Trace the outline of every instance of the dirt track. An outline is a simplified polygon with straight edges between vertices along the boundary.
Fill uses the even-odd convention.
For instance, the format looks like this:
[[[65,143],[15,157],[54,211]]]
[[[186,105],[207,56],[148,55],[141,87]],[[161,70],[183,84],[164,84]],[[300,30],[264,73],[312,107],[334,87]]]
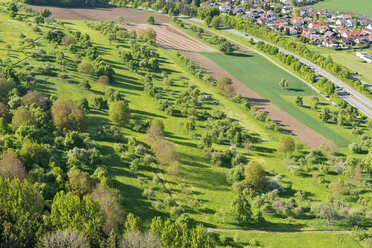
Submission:
[[[217,52],[216,50],[208,46],[196,39],[168,24],[158,24],[154,25],[144,24],[136,24],[130,23],[122,26],[128,30],[135,30],[140,33],[146,29],[150,27],[157,33],[156,44],[160,47],[166,49],[173,49],[182,51],[203,52]]]
[[[74,20],[82,20],[105,21],[116,21],[118,16],[122,16],[125,22],[146,22],[146,19],[150,16],[154,16],[155,21],[159,23],[169,22],[171,19],[170,17],[153,13],[142,11],[130,9],[122,8],[83,8],[67,8],[43,6],[38,6],[28,5],[35,11],[39,11],[45,8],[49,9],[54,17],[57,19]]]
[[[212,76],[216,79],[220,78],[222,76],[226,76],[232,79],[234,87],[237,93],[241,94],[241,96],[247,98],[251,104],[255,105],[260,111],[265,111],[270,118],[281,125],[283,129],[288,131],[308,146],[312,148],[317,148],[323,143],[325,143],[332,147],[337,147],[334,143],[325,138],[293,117],[281,109],[270,102],[269,100],[265,99],[250,89],[227,72],[215,63],[209,59],[197,53],[189,52],[182,52],[183,54],[191,59],[200,66],[204,69]]]

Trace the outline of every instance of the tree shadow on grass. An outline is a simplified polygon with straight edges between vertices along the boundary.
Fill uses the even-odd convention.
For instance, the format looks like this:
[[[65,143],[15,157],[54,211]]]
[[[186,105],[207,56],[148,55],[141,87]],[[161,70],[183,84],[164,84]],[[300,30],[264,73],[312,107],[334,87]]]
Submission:
[[[287,90],[295,92],[302,92],[305,90],[301,89],[291,88],[287,88]]]
[[[167,118],[166,116],[160,115],[153,113],[145,111],[133,109],[131,109],[131,113],[138,115],[144,117],[142,116],[157,118]]]
[[[51,86],[55,85],[54,84],[45,80],[41,79],[37,79],[36,82],[36,89],[45,94],[51,96],[49,95],[55,94],[56,89],[51,87]]]
[[[253,55],[240,52],[235,52],[231,54],[229,54],[229,56],[238,57],[246,58],[249,57],[253,57]]]

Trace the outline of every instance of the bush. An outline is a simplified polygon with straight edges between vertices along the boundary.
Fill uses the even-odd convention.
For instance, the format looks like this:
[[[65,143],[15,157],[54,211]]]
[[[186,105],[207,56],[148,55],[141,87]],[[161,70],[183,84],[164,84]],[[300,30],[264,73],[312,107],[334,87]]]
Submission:
[[[69,46],[75,44],[76,42],[75,38],[73,36],[69,36],[65,35],[62,39],[62,45],[65,46]]]
[[[98,80],[98,84],[99,83],[103,85],[110,85],[110,78],[108,76],[102,75],[104,76],[100,76]]]
[[[360,154],[362,152],[362,148],[359,144],[355,143],[353,143],[349,145],[349,150],[353,153]]]

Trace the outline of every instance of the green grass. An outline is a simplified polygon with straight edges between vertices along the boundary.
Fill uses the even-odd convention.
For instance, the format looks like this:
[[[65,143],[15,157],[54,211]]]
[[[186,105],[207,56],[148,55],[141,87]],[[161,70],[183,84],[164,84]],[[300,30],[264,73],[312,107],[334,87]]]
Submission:
[[[363,14],[369,17],[372,17],[372,1],[368,0],[351,0],[353,1],[347,0],[324,0],[312,5],[308,6],[315,9],[324,9],[340,11],[347,12],[353,12],[356,14]]]
[[[362,246],[354,239],[350,235],[344,234],[325,234],[303,233],[250,233],[246,232],[230,233],[225,232],[221,233],[226,237],[226,244],[235,247],[243,247],[250,244],[255,239],[261,247],[276,248],[300,248],[298,247],[315,248],[323,247],[332,248],[361,248]],[[237,234],[240,246],[235,246],[233,243],[233,239]],[[226,247],[226,245],[222,245],[218,247]]]
[[[215,62],[248,87],[280,108],[320,134],[333,141],[340,146],[346,146],[352,142],[353,138],[350,133],[346,134],[344,129],[337,127],[328,128],[314,115],[304,112],[302,108],[295,105],[294,98],[291,102],[284,100],[285,96],[310,96],[317,95],[321,98],[316,92],[307,85],[298,79],[277,67],[263,57],[253,53],[236,53],[233,55],[224,55],[220,53],[203,53],[204,56]],[[289,83],[288,89],[283,90],[279,85],[279,81],[283,78],[287,79]]]
[[[349,69],[353,72],[357,72],[362,79],[372,84],[372,63],[366,63],[360,58],[356,56],[356,52],[361,51],[356,49],[346,50],[337,51],[333,49],[323,47],[319,47],[308,45],[308,48],[313,51],[320,53],[323,57],[330,57],[336,62]],[[362,51],[372,54],[372,48],[368,49],[365,49]]]

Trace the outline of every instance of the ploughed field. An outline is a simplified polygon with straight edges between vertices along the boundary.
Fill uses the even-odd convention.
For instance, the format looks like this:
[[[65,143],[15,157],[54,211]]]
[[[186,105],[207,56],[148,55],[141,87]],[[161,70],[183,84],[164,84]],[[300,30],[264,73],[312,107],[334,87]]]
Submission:
[[[143,33],[146,28],[151,28],[157,33],[156,44],[160,47],[166,49],[173,49],[182,51],[203,52],[217,52],[217,51],[185,33],[170,25],[165,23],[152,25],[140,23],[129,23],[123,26],[128,30],[134,30],[139,33]]]
[[[44,6],[39,6],[29,5],[35,11],[39,11],[45,8],[49,9],[54,17],[57,19],[72,20],[80,20],[103,21],[116,21],[118,17],[123,17],[125,22],[146,22],[146,20],[149,16],[153,16],[156,22],[168,22],[172,19],[170,17],[153,13],[131,9],[121,8],[68,8]]]

